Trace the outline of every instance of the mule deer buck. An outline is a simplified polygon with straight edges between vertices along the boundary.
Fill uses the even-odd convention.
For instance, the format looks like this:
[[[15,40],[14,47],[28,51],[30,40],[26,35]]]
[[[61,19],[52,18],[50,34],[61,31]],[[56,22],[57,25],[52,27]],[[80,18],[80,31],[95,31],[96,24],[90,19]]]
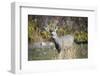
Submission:
[[[73,46],[74,41],[74,37],[72,35],[68,35],[60,37],[58,37],[57,32],[58,28],[57,25],[53,25],[52,27],[49,27],[49,25],[43,28],[51,34],[51,38],[53,39],[53,43],[55,44],[55,48],[57,49],[58,53],[58,59],[62,59],[62,52],[65,50],[67,50]]]

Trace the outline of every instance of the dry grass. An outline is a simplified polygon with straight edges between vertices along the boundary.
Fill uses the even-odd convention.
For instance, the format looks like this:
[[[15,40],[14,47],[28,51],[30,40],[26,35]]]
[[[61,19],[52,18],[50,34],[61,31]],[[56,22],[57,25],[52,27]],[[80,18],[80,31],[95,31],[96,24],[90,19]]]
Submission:
[[[51,60],[64,59],[78,59],[82,58],[80,59],[84,58],[88,58],[88,49],[87,51],[88,47],[87,49],[87,44],[79,44],[81,45],[77,44],[74,44],[73,47],[67,49],[63,51],[59,54],[58,53],[56,49],[53,48],[55,47],[49,48],[34,48],[30,50],[29,49],[28,56],[28,60]]]

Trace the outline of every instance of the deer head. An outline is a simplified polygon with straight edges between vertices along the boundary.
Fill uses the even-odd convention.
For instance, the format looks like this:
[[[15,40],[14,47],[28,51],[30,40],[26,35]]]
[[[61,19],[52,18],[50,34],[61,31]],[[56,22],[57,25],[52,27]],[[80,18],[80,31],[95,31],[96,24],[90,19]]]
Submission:
[[[52,38],[56,37],[57,35],[56,31],[58,30],[58,26],[56,24],[58,23],[56,22],[49,24],[44,27],[45,30],[50,33]]]

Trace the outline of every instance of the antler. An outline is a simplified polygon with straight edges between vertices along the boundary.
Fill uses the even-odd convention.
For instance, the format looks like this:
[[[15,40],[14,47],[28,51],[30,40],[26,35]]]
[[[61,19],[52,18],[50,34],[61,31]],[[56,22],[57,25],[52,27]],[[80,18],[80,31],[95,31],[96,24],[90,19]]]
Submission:
[[[58,30],[58,26],[56,26],[55,29],[56,32]]]
[[[49,25],[45,26],[44,25],[44,29],[48,32],[50,31]]]
[[[56,22],[51,22],[51,23],[46,25],[44,28],[47,32],[54,31],[56,32],[58,30],[57,23],[59,21],[54,21]]]

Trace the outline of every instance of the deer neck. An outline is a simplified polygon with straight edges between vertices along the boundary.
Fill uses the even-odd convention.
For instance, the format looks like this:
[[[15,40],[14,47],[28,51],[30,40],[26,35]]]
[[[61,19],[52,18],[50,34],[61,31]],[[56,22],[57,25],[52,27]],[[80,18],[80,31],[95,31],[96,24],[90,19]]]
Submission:
[[[52,36],[52,37],[56,43],[57,39],[58,41],[58,36],[56,35]]]
[[[52,38],[55,39],[57,38],[57,33],[56,32],[52,32]]]

